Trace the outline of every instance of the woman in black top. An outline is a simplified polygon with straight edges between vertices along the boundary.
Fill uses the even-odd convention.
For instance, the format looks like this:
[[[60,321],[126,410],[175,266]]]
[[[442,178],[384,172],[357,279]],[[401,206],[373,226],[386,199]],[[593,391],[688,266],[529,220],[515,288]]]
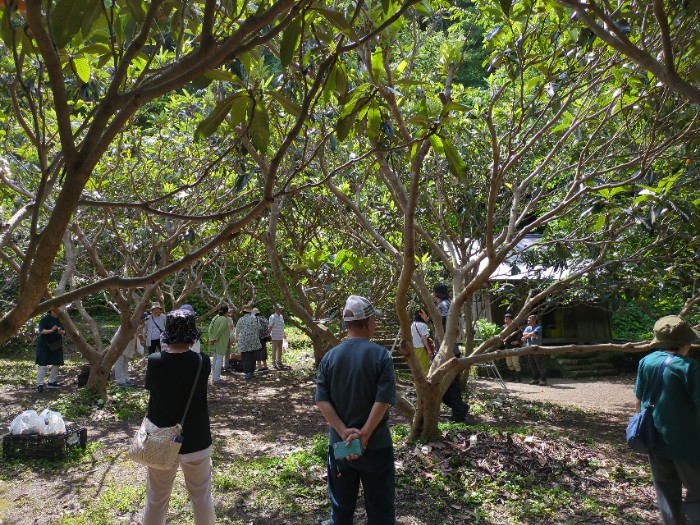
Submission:
[[[167,350],[149,355],[146,376],[146,389],[150,391],[147,417],[158,427],[174,426],[181,421],[196,375],[199,363],[199,354],[202,358],[202,368],[194,390],[192,402],[183,425],[183,440],[179,459],[193,508],[195,525],[210,525],[216,523],[211,485],[211,435],[207,399],[207,384],[211,369],[211,363],[207,354],[191,352],[191,347],[201,334],[196,326],[195,317],[187,310],[175,310],[167,315],[163,340],[168,346]],[[142,525],[164,525],[177,467],[170,469],[158,469],[148,466],[146,504]]]
[[[63,341],[62,337],[65,333],[56,310],[51,310],[39,320],[39,335],[37,339],[36,359],[35,361],[38,366],[37,383],[37,392],[43,392],[45,387],[44,383],[45,379],[46,367],[50,366],[49,382],[46,386],[51,389],[59,388],[60,384],[57,380],[59,366],[64,364],[63,347]]]

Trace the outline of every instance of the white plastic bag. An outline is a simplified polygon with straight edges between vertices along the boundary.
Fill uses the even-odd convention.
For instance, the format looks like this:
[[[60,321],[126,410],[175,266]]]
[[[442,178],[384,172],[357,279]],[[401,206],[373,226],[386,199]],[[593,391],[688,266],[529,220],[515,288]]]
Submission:
[[[64,434],[66,431],[65,423],[61,414],[57,412],[46,409],[38,416],[43,420],[44,424],[40,432],[41,434],[48,435]]]
[[[26,410],[16,417],[15,417],[10,426],[10,434],[17,435],[32,434],[39,433],[45,424],[42,418],[39,416],[35,410]]]

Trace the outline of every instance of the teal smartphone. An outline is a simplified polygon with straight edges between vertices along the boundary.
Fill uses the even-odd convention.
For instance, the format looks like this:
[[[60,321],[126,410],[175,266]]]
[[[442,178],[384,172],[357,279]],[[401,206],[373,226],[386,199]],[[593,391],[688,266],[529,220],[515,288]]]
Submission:
[[[335,459],[343,459],[349,456],[354,455],[358,456],[362,455],[362,451],[360,441],[359,439],[353,439],[348,447],[345,441],[341,441],[333,444],[333,448],[334,454]]]

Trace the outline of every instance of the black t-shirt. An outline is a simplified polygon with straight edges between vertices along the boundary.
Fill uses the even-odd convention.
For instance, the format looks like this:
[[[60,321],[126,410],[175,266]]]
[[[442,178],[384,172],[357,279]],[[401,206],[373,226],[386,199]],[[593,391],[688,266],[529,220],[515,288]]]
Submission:
[[[162,427],[174,426],[181,421],[196,375],[199,360],[198,355],[202,355],[202,367],[198,382],[183,428],[183,442],[180,453],[185,454],[205,449],[212,444],[207,398],[207,386],[211,368],[210,358],[205,354],[197,354],[191,351],[181,353],[159,352],[149,355],[146,373],[146,387],[150,392],[147,417],[156,425]]]

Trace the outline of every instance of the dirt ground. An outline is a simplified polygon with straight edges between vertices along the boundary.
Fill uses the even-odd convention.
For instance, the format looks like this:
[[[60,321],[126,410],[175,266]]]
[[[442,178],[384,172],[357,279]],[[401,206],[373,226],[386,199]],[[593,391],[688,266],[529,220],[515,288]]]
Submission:
[[[530,385],[526,382],[531,378],[526,378],[521,382],[504,381],[505,389],[499,381],[494,379],[479,379],[475,381],[479,388],[516,396],[526,400],[556,403],[565,406],[574,406],[587,410],[594,410],[600,413],[627,418],[634,414],[635,404],[635,398],[633,390],[635,377],[631,375],[600,379],[579,379],[557,378],[549,379],[547,386]]]
[[[297,371],[271,372],[248,382],[242,381],[239,374],[225,375],[225,384],[210,388],[210,411],[216,454],[221,457],[278,455],[280,450],[293,450],[317,434],[325,432],[326,426],[313,401],[315,382],[312,373]],[[0,478],[0,525],[22,525],[50,523],[52,518],[75,515],[81,509],[75,490],[96,494],[113,484],[145,485],[145,471],[123,459],[127,441],[139,420],[117,421],[107,413],[98,412],[80,424],[88,427],[89,441],[103,443],[103,454],[109,454],[111,461],[101,461],[93,465],[70,468],[60,476],[48,475],[28,468],[16,473],[16,479]],[[472,379],[475,388],[501,395],[581,407],[588,412],[603,412],[613,417],[603,423],[602,431],[614,434],[633,409],[632,377],[607,380],[581,380],[553,379],[550,386],[542,387],[518,383],[506,383],[507,391],[494,379]],[[47,405],[65,393],[78,390],[73,380],[59,392],[52,391],[39,394],[29,385],[20,388],[5,384],[0,385],[3,402],[0,408],[0,424],[7,427],[15,415],[26,409]],[[247,523],[244,506],[223,494],[216,494],[217,507]],[[398,523],[405,525],[429,525],[412,517],[412,501],[397,501]],[[135,509],[113,522],[136,525],[141,509]],[[142,370],[131,379],[143,379]],[[70,377],[71,371],[65,366],[64,377]],[[653,501],[650,493],[645,495],[646,501]],[[599,424],[591,415],[591,424]],[[249,523],[259,523],[251,517]]]

